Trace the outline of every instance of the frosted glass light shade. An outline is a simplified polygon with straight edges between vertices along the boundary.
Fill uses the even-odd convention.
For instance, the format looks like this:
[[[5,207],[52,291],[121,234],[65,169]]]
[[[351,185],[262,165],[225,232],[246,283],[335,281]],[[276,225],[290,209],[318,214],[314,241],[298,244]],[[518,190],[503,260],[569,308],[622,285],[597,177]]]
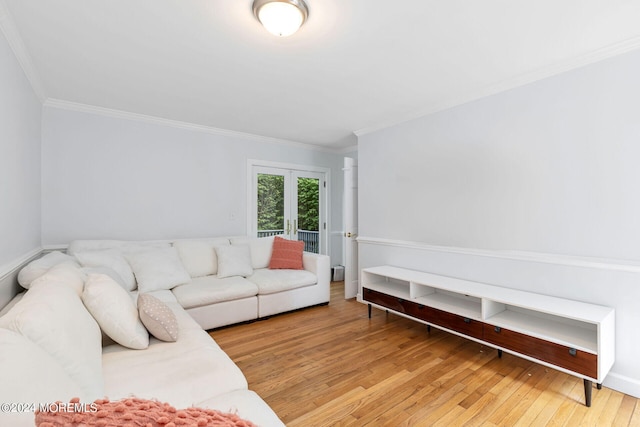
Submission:
[[[253,6],[254,14],[266,29],[271,33],[277,36],[284,37],[288,36],[296,32],[304,22],[308,15],[308,10],[305,3],[301,0],[255,0]]]

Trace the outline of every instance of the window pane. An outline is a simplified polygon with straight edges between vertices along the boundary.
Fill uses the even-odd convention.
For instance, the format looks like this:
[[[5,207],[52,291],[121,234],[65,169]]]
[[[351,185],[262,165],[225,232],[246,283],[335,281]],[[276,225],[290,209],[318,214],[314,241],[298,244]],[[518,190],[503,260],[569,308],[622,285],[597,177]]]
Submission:
[[[297,181],[298,203],[298,231],[297,229],[298,240],[305,241],[305,251],[319,253],[319,190],[320,180],[315,178],[309,178],[299,177]]]
[[[257,223],[258,237],[270,236],[284,233],[284,176],[280,175],[258,174],[257,179],[258,184],[257,199]]]

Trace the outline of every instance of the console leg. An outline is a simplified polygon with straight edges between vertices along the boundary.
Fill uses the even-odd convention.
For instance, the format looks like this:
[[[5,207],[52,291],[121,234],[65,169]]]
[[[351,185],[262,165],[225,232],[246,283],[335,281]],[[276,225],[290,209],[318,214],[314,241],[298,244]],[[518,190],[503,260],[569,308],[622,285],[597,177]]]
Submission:
[[[591,405],[592,391],[592,381],[585,379],[584,380],[585,400],[585,405],[588,407],[592,406]]]
[[[368,304],[368,317],[371,318],[372,314],[372,308],[371,304]]]
[[[597,388],[598,390],[602,389],[602,385],[601,383],[597,383]]]
[[[427,325],[427,332],[430,333],[431,331],[431,325]]]
[[[500,349],[496,350],[498,351],[498,357],[501,358],[502,358],[503,351]]]

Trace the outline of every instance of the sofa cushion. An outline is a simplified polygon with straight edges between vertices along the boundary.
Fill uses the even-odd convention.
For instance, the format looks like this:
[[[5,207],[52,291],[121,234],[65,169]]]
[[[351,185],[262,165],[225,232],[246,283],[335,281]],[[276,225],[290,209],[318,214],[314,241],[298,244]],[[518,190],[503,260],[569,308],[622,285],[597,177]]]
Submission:
[[[258,285],[258,295],[271,294],[297,288],[313,285],[317,282],[317,276],[307,270],[269,269],[254,270],[254,274],[246,279]]]
[[[218,278],[224,278],[234,276],[250,276],[253,272],[250,249],[248,245],[233,245],[231,246],[221,246],[215,248],[218,258]]]
[[[176,317],[170,308],[157,298],[149,294],[139,294],[137,302],[139,315],[142,322],[149,332],[155,337],[160,340],[170,342],[175,342],[178,338],[179,331]]]
[[[252,265],[254,269],[264,268],[268,267],[271,258],[274,236],[267,236],[269,237],[255,238],[243,237],[233,238],[229,239],[232,245],[249,245],[251,253]]]
[[[76,252],[75,256],[83,267],[103,267],[110,268],[118,274],[125,285],[125,289],[129,291],[134,290],[136,286],[136,281],[132,270],[128,262],[120,251],[115,249],[107,249],[109,250],[90,251]]]
[[[129,287],[124,281],[120,275],[116,271],[111,268],[107,267],[83,267],[82,270],[87,276],[87,277],[91,274],[103,274],[108,276],[116,282],[122,288],[127,291],[131,291],[134,289],[129,289]]]
[[[74,397],[84,397],[82,389],[68,374],[56,360],[39,346],[24,336],[14,331],[0,328],[0,376],[2,383],[0,390],[0,403],[10,403],[35,404],[33,405],[52,403],[58,401],[67,401]],[[5,411],[0,411],[0,425],[15,427],[27,426],[32,427],[34,423],[34,414],[28,406],[26,411],[9,413]]]
[[[138,397],[170,402],[177,407],[188,407],[213,395],[221,394],[240,389],[248,389],[246,379],[240,370],[223,350],[201,328],[198,334],[191,333],[184,336],[182,328],[178,342],[172,343],[153,340],[148,349],[143,351],[110,351],[103,353],[103,366],[105,378],[105,394],[112,399],[120,399],[134,394]]]
[[[172,290],[181,306],[185,309],[213,304],[221,302],[251,297],[257,295],[258,291],[257,285],[242,277],[238,276],[234,276],[226,278],[219,278],[215,276],[204,276],[206,277],[195,278],[189,283],[177,287]]]
[[[86,275],[74,261],[67,261],[52,267],[45,273],[31,283],[31,287],[35,287],[41,284],[47,285],[55,283],[66,286],[74,290],[77,295],[81,295],[86,277]]]
[[[104,333],[116,342],[131,349],[146,349],[149,344],[149,336],[147,330],[139,318],[135,303],[129,294],[109,276],[102,274],[90,274],[86,283],[82,298],[84,304],[97,322]]]
[[[177,251],[174,247],[168,247],[164,248],[149,248],[144,250],[128,253],[125,255],[132,268],[138,283],[138,288],[141,293],[147,293],[155,290],[170,289],[180,284],[189,282],[191,278],[182,264]]]
[[[86,396],[93,399],[103,396],[103,383],[101,357],[101,343],[102,337],[98,325],[83,305],[79,295],[70,287],[57,283],[47,283],[41,282],[37,286],[33,286],[17,304],[0,319],[0,326],[18,332],[39,346],[60,364],[65,371],[82,389]]]
[[[216,239],[190,240],[179,240],[174,242],[173,245],[176,248],[186,270],[192,278],[216,274],[218,269],[217,255],[215,249],[216,246],[229,246],[229,239],[221,238]]]
[[[300,270],[304,269],[303,264],[303,252],[305,243],[302,241],[295,241],[289,240],[276,236],[273,243],[273,249],[271,259],[268,267],[271,269],[295,269]]]
[[[168,242],[156,241],[132,241],[114,240],[100,239],[98,240],[75,240],[70,243],[67,248],[67,254],[74,255],[79,252],[92,251],[97,251],[111,249],[116,249],[123,253],[138,251],[147,248],[153,248],[168,247],[172,246]]]
[[[53,251],[29,263],[19,271],[17,281],[23,288],[28,289],[33,281],[40,277],[55,265],[65,262],[76,262],[74,258],[59,251]]]

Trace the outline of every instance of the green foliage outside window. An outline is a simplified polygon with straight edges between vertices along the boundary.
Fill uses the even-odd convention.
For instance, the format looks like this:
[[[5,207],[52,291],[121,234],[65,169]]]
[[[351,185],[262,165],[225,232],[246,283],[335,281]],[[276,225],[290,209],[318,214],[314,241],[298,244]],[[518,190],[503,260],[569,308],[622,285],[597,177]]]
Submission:
[[[257,203],[258,225],[258,230],[279,230],[284,229],[284,176],[278,175],[258,174],[258,198]],[[319,215],[319,183],[318,179],[310,178],[298,178],[298,229],[310,231],[318,231]]]

